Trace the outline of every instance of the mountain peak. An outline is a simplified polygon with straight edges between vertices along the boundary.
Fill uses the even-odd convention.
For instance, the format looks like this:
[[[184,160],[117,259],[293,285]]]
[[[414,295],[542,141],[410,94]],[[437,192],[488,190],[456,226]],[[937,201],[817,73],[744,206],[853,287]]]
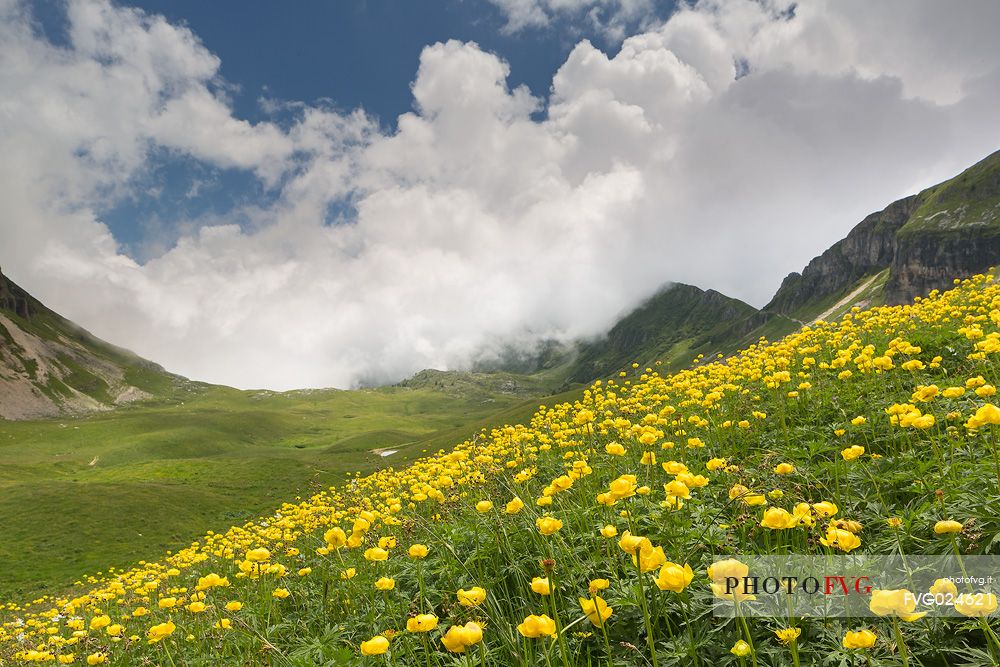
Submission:
[[[28,419],[111,409],[116,406],[150,398],[170,388],[183,379],[166,373],[162,368],[131,353],[104,342],[47,308],[0,271],[0,419]]]

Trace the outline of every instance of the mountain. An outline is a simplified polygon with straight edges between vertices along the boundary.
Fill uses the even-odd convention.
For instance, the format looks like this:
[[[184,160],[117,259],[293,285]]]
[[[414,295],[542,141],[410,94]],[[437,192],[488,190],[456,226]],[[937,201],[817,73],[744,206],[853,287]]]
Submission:
[[[647,366],[659,361],[669,369],[686,365],[699,353],[709,354],[728,350],[731,339],[750,330],[749,319],[758,312],[754,307],[713,290],[707,290],[681,283],[671,283],[618,322],[601,338],[579,344],[576,357],[567,376],[568,381],[583,383],[613,374],[634,362]]]
[[[185,379],[168,373],[161,367],[130,352],[106,343],[49,309],[0,272],[0,419],[25,419],[97,411],[151,398],[187,383]]]
[[[949,287],[954,278],[977,274],[1000,262],[1000,150],[951,179],[894,203],[862,220],[847,236],[810,262],[802,272],[788,275],[771,301],[762,309],[805,321],[840,314],[854,305],[902,304],[930,291]]]

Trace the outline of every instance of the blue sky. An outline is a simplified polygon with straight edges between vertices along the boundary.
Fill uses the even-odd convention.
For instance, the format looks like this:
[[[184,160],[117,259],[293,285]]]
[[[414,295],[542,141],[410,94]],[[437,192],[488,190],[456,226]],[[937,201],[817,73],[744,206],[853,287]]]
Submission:
[[[261,105],[261,99],[329,105],[342,111],[361,107],[391,133],[400,114],[414,109],[411,85],[424,46],[451,39],[477,42],[483,49],[498,54],[511,65],[510,88],[525,84],[536,97],[546,98],[554,74],[578,40],[590,39],[613,55],[621,43],[585,21],[557,21],[550,25],[507,32],[505,13],[486,0],[441,0],[416,2],[392,0],[327,1],[321,0],[223,2],[199,0],[146,0],[121,4],[166,17],[171,23],[188,26],[221,61],[220,74],[227,84],[235,116],[254,122],[270,120],[288,125],[290,116]],[[163,152],[150,161],[129,196],[98,212],[128,254],[141,262],[162,252],[189,220],[221,215],[243,203],[269,203],[277,193],[265,190],[250,173],[233,169],[219,169]],[[34,12],[47,38],[58,45],[66,42],[65,8],[60,0],[38,0]],[[653,16],[665,17],[672,11],[673,2],[653,2]]]

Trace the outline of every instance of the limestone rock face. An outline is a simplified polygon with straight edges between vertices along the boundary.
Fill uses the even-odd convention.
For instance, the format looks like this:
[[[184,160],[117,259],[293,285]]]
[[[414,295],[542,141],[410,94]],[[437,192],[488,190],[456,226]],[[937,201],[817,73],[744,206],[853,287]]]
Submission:
[[[129,352],[104,342],[50,310],[0,272],[0,419],[33,419],[107,410],[119,405],[149,399],[156,391],[185,380]]]
[[[983,272],[1000,262],[1000,154],[999,150],[956,177],[922,192],[897,201],[861,221],[847,236],[810,262],[801,273],[789,274],[764,310],[789,315],[807,305],[841,292],[867,275],[890,269],[883,293],[887,304],[907,303],[931,290],[948,288],[953,280]]]

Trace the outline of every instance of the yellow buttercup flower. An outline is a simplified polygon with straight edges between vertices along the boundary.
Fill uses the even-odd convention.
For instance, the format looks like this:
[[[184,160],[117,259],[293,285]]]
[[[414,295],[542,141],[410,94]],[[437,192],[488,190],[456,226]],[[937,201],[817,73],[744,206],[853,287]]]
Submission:
[[[596,595],[592,599],[578,598],[583,612],[594,626],[603,627],[605,622],[610,618],[613,613],[613,608],[607,605],[606,601],[602,598]]]
[[[493,502],[486,500],[482,500],[477,503],[475,507],[478,513],[486,513],[493,509]]]
[[[939,535],[952,534],[956,534],[962,532],[963,528],[962,524],[953,520],[941,520],[936,523],[934,527],[934,533]]]
[[[556,625],[553,619],[548,616],[544,615],[530,615],[526,617],[522,623],[518,624],[517,629],[521,635],[528,638],[549,637],[556,637]]]
[[[954,603],[955,610],[961,614],[968,617],[981,618],[988,616],[997,610],[998,603],[996,595],[992,593],[976,592],[974,593],[965,593],[956,597]]]
[[[171,635],[175,631],[176,627],[174,623],[170,621],[152,626],[146,633],[150,643],[155,643],[160,641]]]
[[[246,552],[245,560],[255,563],[261,563],[269,561],[271,557],[270,551],[267,548],[259,547]]]
[[[693,579],[694,573],[690,566],[686,563],[683,567],[673,562],[667,562],[661,568],[655,582],[657,586],[660,590],[670,591],[680,593],[690,584]]]
[[[457,594],[458,601],[462,606],[473,607],[482,603],[486,598],[487,594],[486,590],[478,586],[474,586],[467,590],[463,589],[458,589]]]
[[[789,644],[797,640],[801,633],[801,628],[782,628],[774,631],[775,635],[783,644]]]
[[[909,591],[905,589],[877,590],[872,590],[869,606],[871,611],[878,616],[896,616],[907,622],[912,622],[924,616],[928,612],[915,612],[916,604],[916,597]]]
[[[428,547],[423,544],[415,543],[409,547],[408,552],[409,557],[415,559],[423,559],[428,555],[429,551]]]
[[[536,518],[536,526],[539,532],[543,535],[549,536],[560,530],[563,526],[563,522],[561,520],[548,516]]]
[[[550,583],[548,578],[538,577],[534,577],[529,585],[532,591],[540,595],[545,596],[549,595],[551,591]]]
[[[429,632],[437,627],[438,621],[437,616],[428,613],[424,613],[408,618],[406,625],[407,631],[417,633],[422,633]]]
[[[875,644],[877,637],[873,632],[867,629],[863,629],[859,631],[847,631],[842,641],[843,647],[847,649],[866,649],[871,648]]]
[[[509,515],[517,514],[522,511],[525,505],[519,497],[515,497],[505,505],[505,513]]]
[[[379,635],[361,643],[360,648],[362,654],[368,656],[381,655],[385,653],[389,650],[390,644],[389,640],[385,636]]]
[[[441,639],[442,643],[449,652],[458,653],[463,653],[469,647],[481,641],[483,637],[482,627],[476,623],[471,621],[463,625],[452,625]]]

